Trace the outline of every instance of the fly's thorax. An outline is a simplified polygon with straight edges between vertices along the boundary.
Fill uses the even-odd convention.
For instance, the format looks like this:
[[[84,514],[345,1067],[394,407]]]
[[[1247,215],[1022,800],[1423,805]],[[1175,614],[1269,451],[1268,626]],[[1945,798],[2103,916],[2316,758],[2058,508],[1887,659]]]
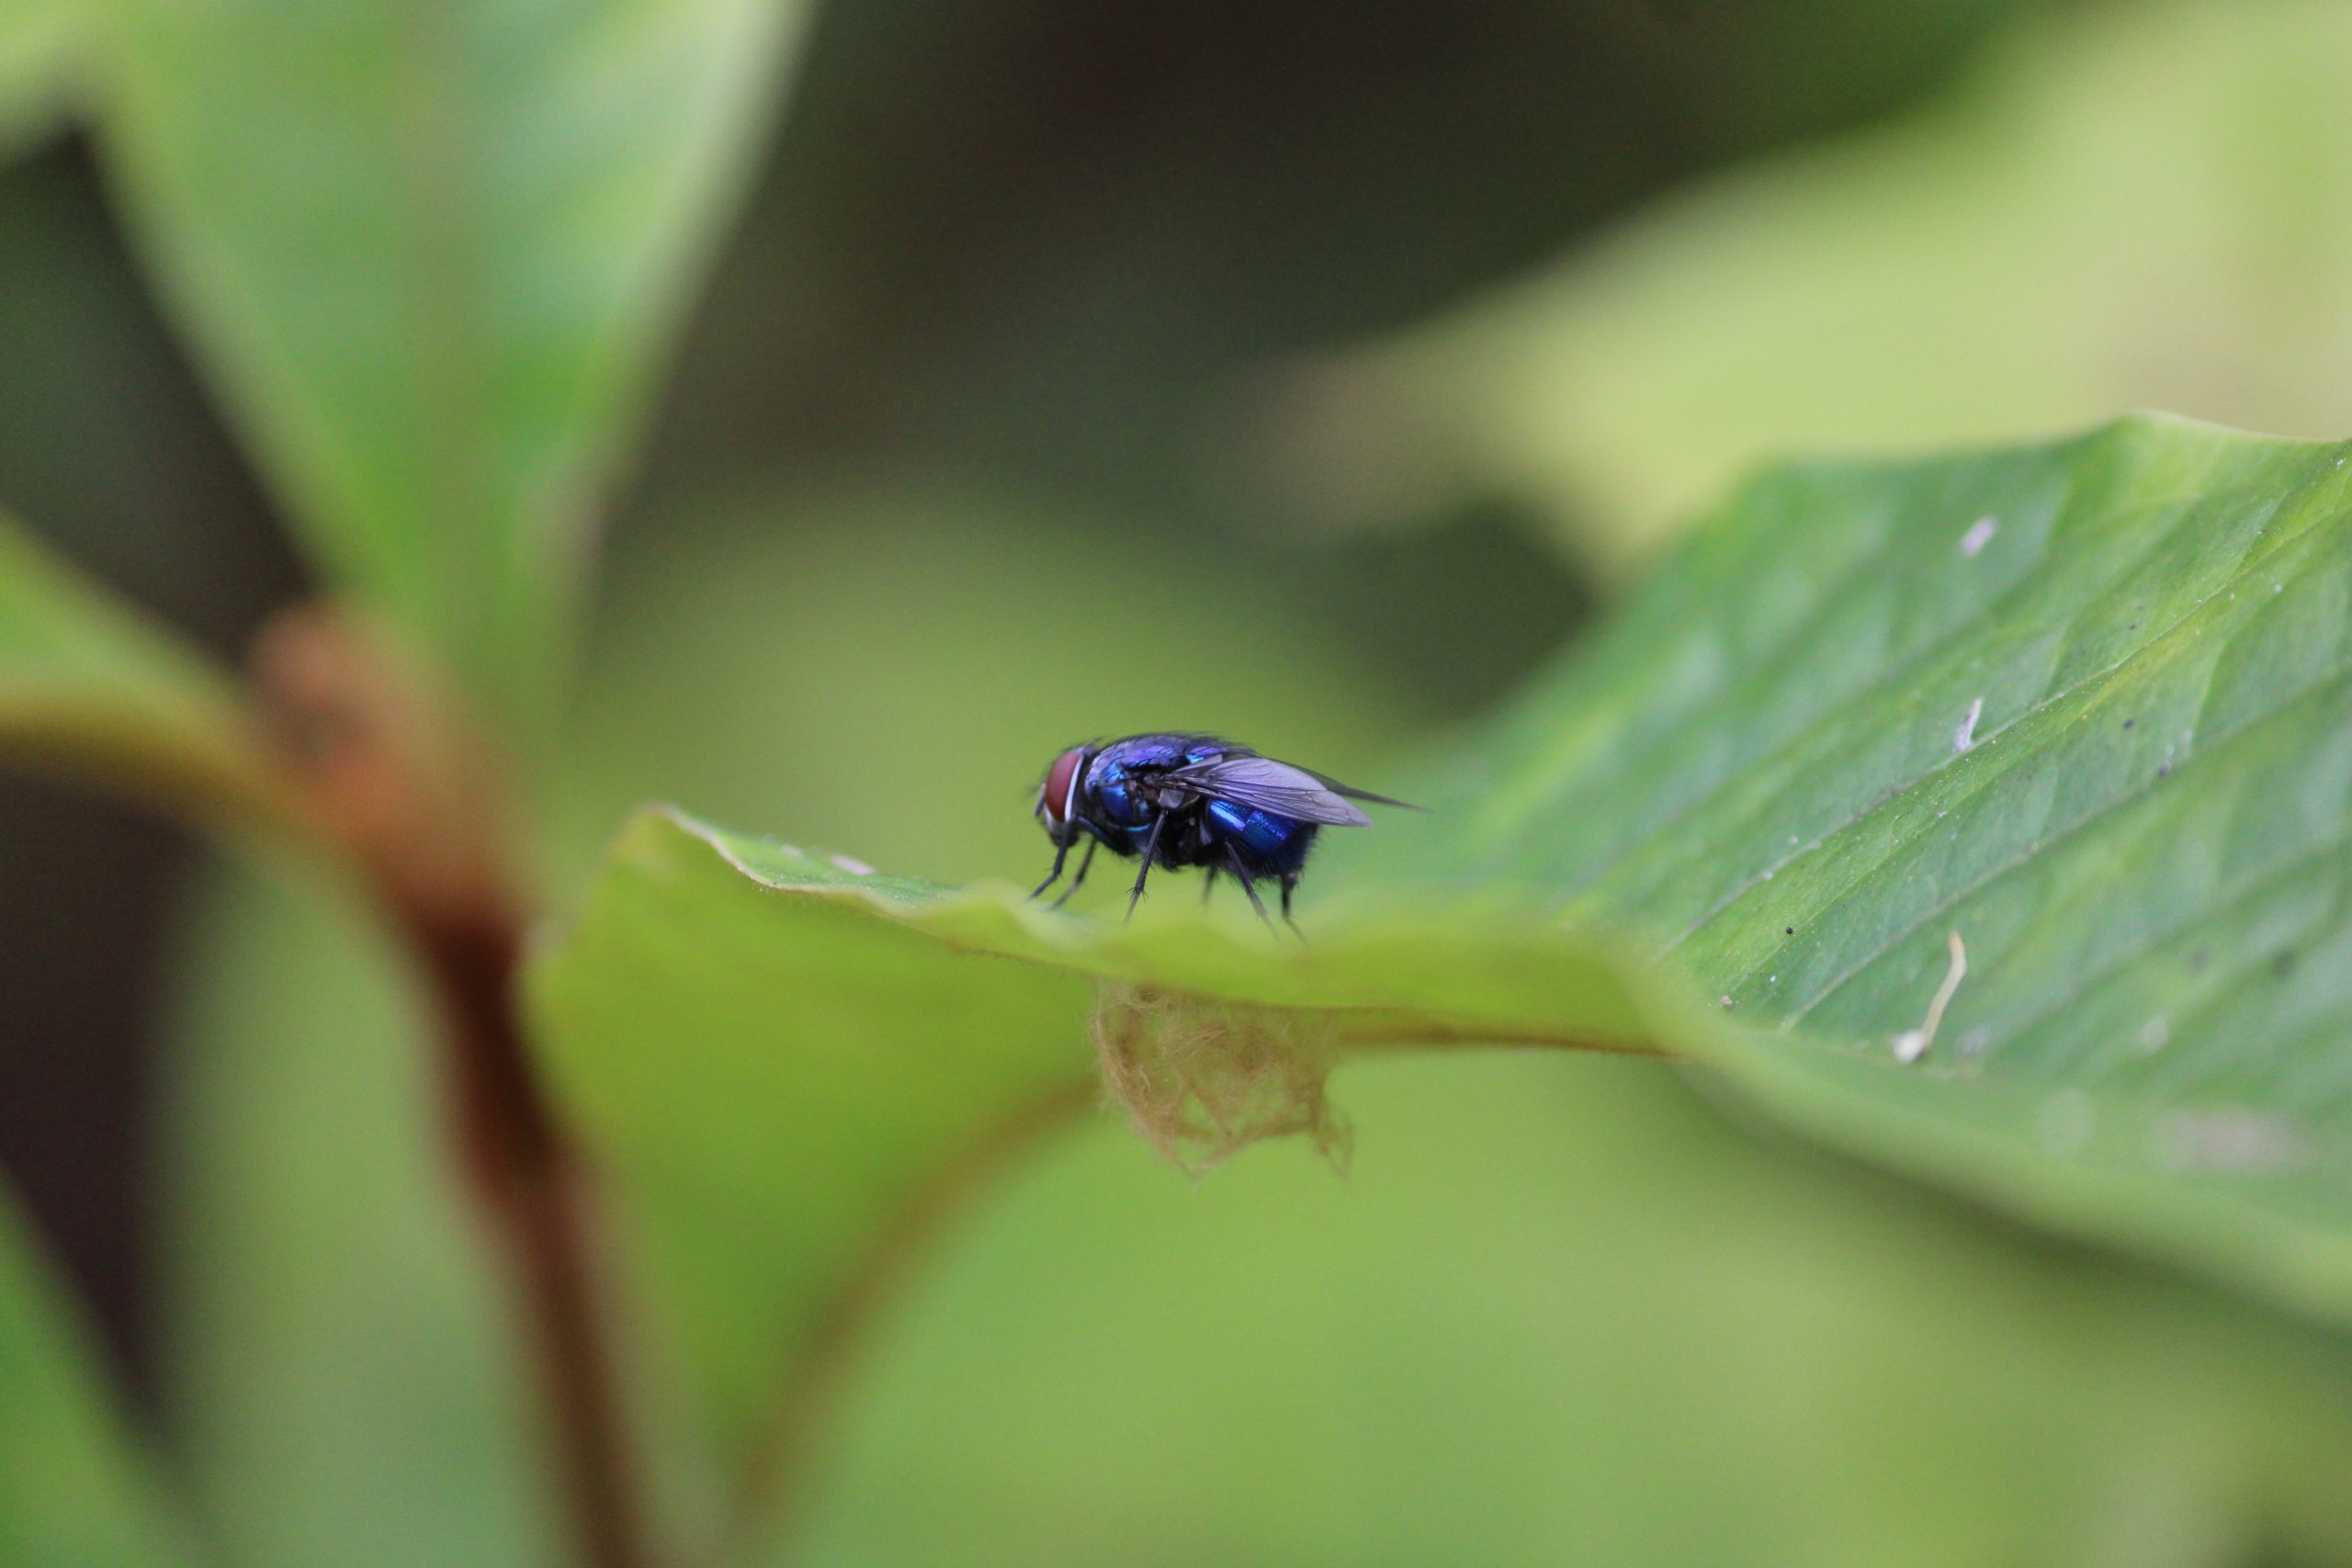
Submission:
[[[1150,819],[1152,809],[1144,795],[1125,779],[1114,778],[1099,783],[1090,793],[1092,814],[1113,828],[1129,829],[1146,826]]]
[[[1111,749],[1094,757],[1083,771],[1083,783],[1073,794],[1072,815],[1114,830],[1135,827],[1140,804],[1128,767],[1115,757]]]

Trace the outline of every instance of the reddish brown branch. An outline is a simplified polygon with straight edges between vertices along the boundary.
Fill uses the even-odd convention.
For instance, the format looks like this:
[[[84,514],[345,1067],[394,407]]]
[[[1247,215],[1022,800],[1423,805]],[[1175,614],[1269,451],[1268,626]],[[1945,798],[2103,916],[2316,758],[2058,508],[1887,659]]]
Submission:
[[[521,928],[509,919],[472,927],[419,929],[413,933],[433,982],[453,1088],[458,1134],[471,1183],[507,1258],[536,1345],[568,1516],[580,1562],[594,1568],[640,1568],[648,1560],[611,1352],[604,1323],[580,1173],[537,1078],[515,1018],[514,1001]]]
[[[429,984],[460,1163],[508,1269],[537,1361],[567,1523],[582,1568],[644,1568],[650,1560],[597,1269],[581,1165],[546,1097],[517,1014],[517,987],[527,914],[507,861],[495,750],[452,717],[458,707],[358,629],[328,613],[305,610],[280,619],[256,649],[257,675],[281,728],[291,768],[330,836],[352,859]]]

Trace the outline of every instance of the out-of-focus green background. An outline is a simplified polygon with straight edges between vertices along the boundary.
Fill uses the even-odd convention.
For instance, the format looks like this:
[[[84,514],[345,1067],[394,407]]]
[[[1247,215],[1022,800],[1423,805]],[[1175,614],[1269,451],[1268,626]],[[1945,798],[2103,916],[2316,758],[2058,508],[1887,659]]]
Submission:
[[[2054,430],[2140,403],[2311,434],[2352,423],[2352,6],[2310,4],[2029,6],[2010,0],[1548,0],[1141,7],[844,0],[820,12],[795,97],[677,363],[644,469],[612,525],[593,640],[543,848],[560,883],[646,797],[944,880],[1043,873],[1026,792],[1054,750],[1091,733],[1210,727],[1347,775],[1427,748],[1572,635],[1684,513],[1744,462],[1783,446],[1909,446]],[[1259,1149],[1195,1188],[1107,1122],[1057,1144],[955,1234],[883,1325],[788,1547],[819,1562],[2322,1562],[2352,1551],[2338,1458],[2352,1414],[2352,1349],[2215,1292],[2053,1244],[1758,1133],[1667,1067],[1503,1054],[1354,1069],[1339,1085],[1363,1135],[1344,1180],[1296,1148]],[[0,853],[0,1161],[27,1190],[239,1562],[522,1561],[538,1540],[485,1280],[435,1161],[434,1113],[390,977],[349,919],[198,863],[168,833],[50,787],[8,783]],[[298,575],[154,310],[82,141],[40,136],[0,169],[0,497],[95,569],[232,654]]]

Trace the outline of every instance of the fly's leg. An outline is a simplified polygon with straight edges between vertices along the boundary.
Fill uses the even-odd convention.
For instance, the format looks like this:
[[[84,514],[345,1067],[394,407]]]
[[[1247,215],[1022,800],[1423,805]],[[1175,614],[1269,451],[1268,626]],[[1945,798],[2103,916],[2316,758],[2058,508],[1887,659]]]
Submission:
[[[1165,816],[1154,817],[1141,856],[1142,863],[1132,890],[1126,918],[1130,920],[1144,889],[1148,873],[1154,862],[1161,831],[1166,820]]]
[[[1304,933],[1297,925],[1292,915],[1292,901],[1299,878],[1296,871],[1283,874],[1281,881],[1280,900],[1282,917],[1284,922],[1303,943],[1305,940]]]
[[[1213,864],[1205,870],[1203,886],[1202,901],[1204,908],[1208,903],[1222,868]]]
[[[1099,841],[1090,837],[1080,864],[1073,875],[1069,885],[1052,904],[1049,908],[1059,909],[1080,887],[1088,874]]]
[[[1236,852],[1228,845],[1227,853],[1228,868],[1242,887],[1252,908],[1270,931],[1273,930],[1272,920],[1254,886],[1254,882]]]
[[[1063,841],[1057,844],[1057,853],[1049,875],[1029,897],[1031,900],[1036,899],[1060,878],[1067,857],[1069,842]]]

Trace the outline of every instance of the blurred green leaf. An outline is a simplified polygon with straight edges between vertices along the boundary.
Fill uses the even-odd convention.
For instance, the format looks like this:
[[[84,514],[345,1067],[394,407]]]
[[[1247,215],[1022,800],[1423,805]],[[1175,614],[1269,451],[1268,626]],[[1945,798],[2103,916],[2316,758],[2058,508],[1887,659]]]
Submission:
[[[976,978],[967,966],[944,963],[931,934],[899,931],[820,899],[776,899],[726,862],[703,832],[663,815],[647,815],[625,836],[560,963],[543,972],[537,998],[558,1071],[600,1148],[624,1173],[663,1297],[728,1450],[770,1440],[755,1431],[787,1366],[837,1328],[859,1278],[888,1266],[900,1213],[953,1196],[938,1190],[1006,1133],[1084,1104],[1091,1067],[1074,1027],[1089,1004],[1089,982],[1065,968],[1001,963]],[[786,866],[845,888],[862,880],[822,862],[786,857]]]
[[[230,684],[199,656],[92,584],[0,514],[0,752],[58,767],[241,825],[297,822],[298,808],[266,758],[270,752]]]
[[[1431,487],[1513,491],[1546,508],[1603,564],[1623,569],[1758,460],[1792,451],[1891,451],[2046,435],[2145,406],[2284,434],[2333,437],[2352,427],[2352,394],[2342,373],[2352,342],[2352,105],[2339,86],[2352,68],[2352,11],[2339,5],[2247,3],[2097,7],[2027,33],[1947,101],[1905,123],[1730,174],[1657,209],[1552,271],[1344,363],[1336,375],[1329,480],[1370,505],[1411,505]],[[1377,441],[1345,423],[1369,409]]]
[[[625,834],[571,934],[540,966],[535,992],[555,1071],[631,1186],[696,1360],[726,1416],[740,1423],[878,1225],[956,1156],[1077,1076],[1089,1011],[1113,1088],[1155,1138],[1212,1155],[1269,1130],[1344,1136],[1321,1100],[1321,1074],[1348,1053],[1419,1041],[1660,1043],[1713,1064],[1797,1125],[2058,1224],[2222,1270],[2336,1317],[2352,1308],[2352,1138],[2335,1092],[2347,988],[2345,825],[2352,813],[2352,541],[2342,450],[2138,420],[2061,445],[1913,464],[1795,467],[1751,485],[1600,639],[1461,750],[1434,818],[1337,835],[1303,951],[1165,896],[1130,930],[1046,913],[1001,883],[956,893],[653,812]],[[1951,933],[1964,936],[1969,972],[1915,1063],[1890,1061],[1947,978]]]
[[[0,1420],[0,1561],[25,1568],[96,1568],[187,1562],[135,1445],[119,1427],[95,1357],[78,1331],[63,1292],[49,1271],[11,1198],[0,1192],[0,1389],[6,1389],[6,1417]]]
[[[198,1506],[232,1562],[258,1568],[399,1568],[423,1562],[523,1566],[554,1560],[553,1498],[542,1493],[529,1404],[488,1247],[458,1187],[413,987],[348,893],[320,882],[281,884],[227,864],[193,905],[164,1102],[173,1110],[163,1183],[167,1414]]]
[[[2343,1484],[2352,1373],[2345,1342],[2159,1271],[2031,1237],[1940,1194],[1862,1170],[1710,1107],[1710,1077],[1658,1064],[1548,1052],[1394,1057],[1346,1069],[1340,1082],[1363,1134],[1345,1181],[1296,1142],[1252,1150],[1200,1184],[1178,1179],[1123,1130],[1099,1123],[1028,1161],[913,1277],[816,1466],[815,1499],[776,1564],[956,1563],[962,1568],[1464,1563],[1498,1568],[1869,1565],[1939,1568],[2219,1568],[2341,1562],[2352,1549],[2352,1490]]]
[[[1049,758],[1078,739],[1106,730],[1216,723],[1344,773],[1395,748],[1408,698],[1372,677],[1327,618],[1267,573],[1233,570],[1220,544],[1124,511],[1090,511],[1039,496],[902,482],[771,487],[663,516],[623,544],[560,752],[565,764],[551,807],[565,884],[575,886],[596,865],[621,818],[647,799],[675,799],[737,826],[777,827],[954,879],[1042,870],[1043,841],[1020,804]],[[1164,649],[1181,681],[1136,680],[1131,649]],[[948,759],[960,786],[942,787]]]
[[[658,365],[774,102],[798,7],[795,0],[562,0],[555,5],[338,0],[290,7],[257,0],[112,0],[101,106],[105,135],[149,252],[325,575],[381,609],[511,716],[540,706],[566,656],[582,568],[608,482],[639,421]]]
[[[75,0],[14,0],[0,8],[0,159],[11,154],[47,131],[62,113],[70,91],[74,50],[78,40],[74,12]]]

